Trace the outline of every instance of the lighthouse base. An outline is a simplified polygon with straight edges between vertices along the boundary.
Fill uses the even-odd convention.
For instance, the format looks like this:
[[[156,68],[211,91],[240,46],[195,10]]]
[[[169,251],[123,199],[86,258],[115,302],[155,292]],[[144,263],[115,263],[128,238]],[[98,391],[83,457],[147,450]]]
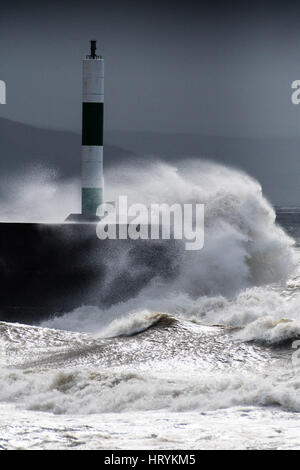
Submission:
[[[95,215],[75,214],[70,214],[65,220],[65,222],[74,223],[97,223],[101,220],[100,217],[99,217]]]

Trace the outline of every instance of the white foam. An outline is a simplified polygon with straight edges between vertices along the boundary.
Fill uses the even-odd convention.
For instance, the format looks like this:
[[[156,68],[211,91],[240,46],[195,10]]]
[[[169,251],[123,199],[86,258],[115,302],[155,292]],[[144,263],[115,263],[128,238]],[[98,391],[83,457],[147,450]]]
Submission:
[[[180,412],[195,410],[204,411],[237,406],[279,406],[286,410],[300,411],[300,400],[299,393],[300,379],[294,376],[288,377],[282,375],[282,380],[278,376],[278,371],[263,376],[241,371],[233,373],[214,372],[210,373],[202,372],[201,377],[193,376],[180,378],[180,374],[174,370],[171,377],[165,379],[147,375],[143,375],[134,371],[110,372],[102,373],[97,370],[82,370],[66,369],[65,370],[31,371],[0,371],[0,400],[8,402],[17,403],[19,407],[31,410],[51,412],[57,414],[85,414],[109,412],[118,412],[162,409]]]

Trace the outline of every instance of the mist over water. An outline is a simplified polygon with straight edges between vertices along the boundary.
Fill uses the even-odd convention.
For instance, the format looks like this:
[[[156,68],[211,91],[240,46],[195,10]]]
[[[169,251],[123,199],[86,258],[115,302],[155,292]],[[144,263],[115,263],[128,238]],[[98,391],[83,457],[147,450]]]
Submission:
[[[6,222],[62,223],[71,212],[79,212],[80,204],[80,180],[61,180],[56,170],[39,166],[30,167],[26,174],[18,175],[5,175],[0,178],[1,188],[0,213],[1,221]]]

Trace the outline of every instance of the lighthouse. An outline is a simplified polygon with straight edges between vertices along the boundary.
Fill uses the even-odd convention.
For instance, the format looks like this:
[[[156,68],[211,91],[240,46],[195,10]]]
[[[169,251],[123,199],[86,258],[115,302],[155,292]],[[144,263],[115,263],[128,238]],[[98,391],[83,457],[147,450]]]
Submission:
[[[90,54],[83,59],[82,108],[82,136],[81,159],[81,214],[71,214],[65,221],[78,221],[83,222],[96,221],[100,219],[96,215],[98,206],[103,203],[104,182],[103,173],[103,138],[104,116],[104,59],[100,56],[96,54],[96,40],[91,40]]]

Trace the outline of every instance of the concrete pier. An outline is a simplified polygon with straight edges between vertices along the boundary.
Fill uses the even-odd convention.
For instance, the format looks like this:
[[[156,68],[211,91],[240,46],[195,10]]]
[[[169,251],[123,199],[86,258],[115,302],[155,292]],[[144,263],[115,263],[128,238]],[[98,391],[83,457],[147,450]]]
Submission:
[[[96,224],[56,224],[12,223],[0,223],[0,320],[33,323],[56,314],[62,314],[82,305],[94,305],[106,307],[134,296],[157,275],[169,280],[176,272],[175,242],[171,240],[162,241],[140,240],[99,240],[96,235]]]

